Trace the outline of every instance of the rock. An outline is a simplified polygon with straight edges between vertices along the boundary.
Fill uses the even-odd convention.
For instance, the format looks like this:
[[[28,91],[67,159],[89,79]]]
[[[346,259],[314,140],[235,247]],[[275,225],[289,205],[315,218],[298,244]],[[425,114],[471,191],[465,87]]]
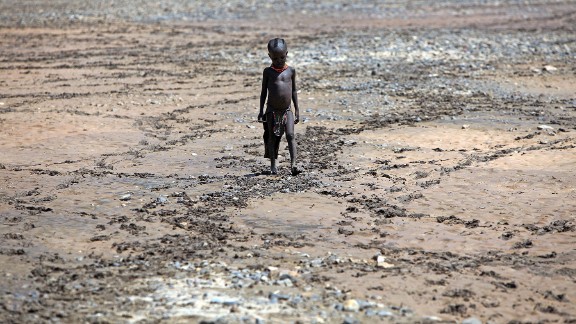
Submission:
[[[277,283],[286,287],[293,287],[293,281],[291,279],[287,278],[279,280],[278,279]]]
[[[550,126],[546,125],[540,125],[536,128],[539,130],[554,130],[554,128]]]
[[[290,295],[286,294],[276,293],[278,292],[274,292],[269,294],[269,299],[272,300],[276,301],[281,300],[288,300],[290,299]]]
[[[384,256],[380,255],[379,254],[376,258],[377,265],[376,265],[377,267],[386,269],[395,267],[394,265],[385,261],[386,259]]]
[[[124,194],[126,195],[122,195],[120,198],[120,201],[127,201],[131,200],[131,194]]]
[[[313,320],[312,322],[315,323],[321,324],[325,323],[324,319],[322,317],[318,316],[316,316]]]
[[[482,324],[482,321],[477,318],[473,317],[469,317],[471,318],[467,318],[462,321],[462,324]]]
[[[345,301],[343,305],[343,309],[344,311],[355,312],[359,311],[360,307],[358,302],[354,299],[349,299]]]
[[[292,281],[292,282],[296,282],[297,281],[296,277],[298,276],[298,273],[294,271],[288,271],[284,270],[279,273],[279,279],[281,280],[288,279]]]
[[[554,72],[558,70],[559,69],[554,66],[550,65],[547,65],[543,67],[543,71],[550,72]]]
[[[160,204],[164,204],[168,202],[168,199],[165,197],[160,196],[156,198],[156,203]]]
[[[216,296],[210,300],[210,303],[215,304],[221,304],[227,306],[239,305],[239,301],[237,299],[224,297]]]
[[[309,265],[312,267],[321,267],[323,262],[323,260],[321,259],[314,259],[309,262]]]
[[[393,313],[387,310],[381,310],[377,312],[377,315],[381,317],[393,317],[394,315]]]
[[[471,125],[465,124],[463,126],[462,124],[462,129],[468,129],[470,126]]]
[[[273,266],[268,266],[267,269],[269,273],[269,277],[273,279],[278,278],[279,274],[279,270],[278,268]]]

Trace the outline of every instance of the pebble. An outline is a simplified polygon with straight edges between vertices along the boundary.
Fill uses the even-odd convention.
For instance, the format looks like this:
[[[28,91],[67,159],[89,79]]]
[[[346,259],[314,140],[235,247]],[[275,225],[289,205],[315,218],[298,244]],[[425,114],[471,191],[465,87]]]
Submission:
[[[293,281],[291,282],[295,282],[298,280],[295,278],[297,275],[297,273],[291,271],[289,272],[284,272],[280,273],[279,279],[282,280],[283,280],[287,279]]]
[[[210,301],[210,303],[217,304],[221,304],[227,306],[231,306],[240,304],[238,303],[240,302],[236,299],[223,297],[220,297],[216,296],[218,297],[213,297]]]
[[[314,259],[309,262],[309,265],[312,267],[321,267],[323,262],[323,260],[321,259]]]
[[[160,196],[156,198],[156,203],[160,204],[164,204],[168,202],[168,199],[165,197]]]
[[[131,194],[124,194],[126,195],[122,195],[120,198],[120,201],[126,201],[131,200]]]
[[[286,294],[283,294],[274,292],[270,294],[269,295],[269,299],[276,302],[279,300],[288,300],[290,299],[290,295]]]
[[[352,312],[356,312],[360,310],[360,306],[358,302],[354,299],[349,299],[345,301],[343,305],[343,310],[346,311]]]
[[[439,317],[435,316],[429,316],[425,317],[426,320],[436,322],[442,321],[443,320]]]
[[[550,126],[546,125],[540,125],[536,128],[539,130],[553,130],[554,128]]]
[[[282,285],[288,287],[293,287],[293,281],[288,278],[280,280],[277,281],[279,285]]]
[[[395,267],[394,265],[385,261],[387,259],[383,256],[379,255],[378,257],[377,255],[377,267],[386,269]]]
[[[482,324],[482,321],[477,318],[473,317],[471,317],[464,319],[462,322],[462,324]]]
[[[547,65],[543,67],[543,70],[547,72],[554,72],[558,70],[559,69],[554,66],[550,65]]]
[[[391,312],[386,310],[381,310],[377,312],[377,315],[381,317],[392,317],[395,315]]]

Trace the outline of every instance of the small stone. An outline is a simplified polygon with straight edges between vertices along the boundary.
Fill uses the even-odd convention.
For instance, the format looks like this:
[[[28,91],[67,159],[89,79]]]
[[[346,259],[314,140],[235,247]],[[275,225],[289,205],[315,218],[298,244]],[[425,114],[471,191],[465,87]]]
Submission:
[[[323,260],[321,259],[315,259],[309,262],[309,263],[311,267],[321,267],[323,262]]]
[[[379,255],[376,260],[377,262],[377,267],[386,269],[395,267],[394,265],[385,261],[387,259],[383,256]]]
[[[463,126],[462,124],[462,129],[468,129],[470,126],[471,125],[465,124]]]
[[[288,287],[292,287],[294,286],[293,281],[288,278],[284,278],[286,279],[278,280],[278,284]]]
[[[394,315],[393,313],[387,310],[381,310],[377,312],[377,315],[381,317],[393,317]]]
[[[435,316],[427,316],[424,318],[428,321],[430,321],[437,322],[441,321],[443,320],[439,317]]]
[[[477,318],[473,317],[469,317],[471,318],[467,318],[462,321],[462,324],[482,324],[482,321]]]
[[[165,197],[159,196],[161,197],[157,197],[156,199],[156,203],[160,204],[164,204],[168,202],[168,199]]]
[[[222,297],[215,296],[217,297],[213,297],[210,301],[210,303],[215,304],[221,304],[227,306],[231,306],[240,304],[239,303],[239,301],[237,299]]]
[[[278,301],[279,300],[288,300],[290,299],[290,295],[286,294],[282,294],[278,292],[274,292],[270,294],[269,295],[269,299]]]
[[[554,66],[550,65],[547,65],[543,67],[543,70],[547,72],[554,72],[558,70],[559,69]]]
[[[272,266],[268,266],[267,269],[270,274],[270,278],[271,277],[277,276],[279,272],[279,268],[277,267]]]
[[[120,201],[126,201],[131,200],[131,194],[124,194],[126,195],[122,195],[120,198]]]
[[[550,126],[546,125],[540,125],[536,128],[539,130],[553,130],[554,128]]]
[[[298,280],[295,278],[299,276],[297,272],[295,271],[290,271],[284,270],[279,272],[279,278],[280,280],[289,279],[294,282],[295,282]]]
[[[343,305],[343,309],[344,311],[355,312],[359,311],[360,307],[358,302],[354,299],[349,299],[345,301]]]
[[[246,127],[252,129],[257,128],[253,125],[246,125]]]

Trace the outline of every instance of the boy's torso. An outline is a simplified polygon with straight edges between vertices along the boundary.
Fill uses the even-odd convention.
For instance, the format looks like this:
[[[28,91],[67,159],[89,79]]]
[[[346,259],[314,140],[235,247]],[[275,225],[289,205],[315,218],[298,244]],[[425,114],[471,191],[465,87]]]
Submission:
[[[291,67],[280,73],[276,72],[271,68],[266,68],[267,78],[268,81],[266,86],[268,90],[267,111],[273,110],[274,111],[284,111],[290,107],[292,96],[292,77],[293,73]]]

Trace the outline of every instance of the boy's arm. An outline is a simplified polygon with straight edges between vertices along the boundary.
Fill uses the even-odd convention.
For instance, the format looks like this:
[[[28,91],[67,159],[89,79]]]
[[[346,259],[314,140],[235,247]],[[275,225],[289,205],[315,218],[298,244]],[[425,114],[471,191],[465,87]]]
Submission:
[[[292,100],[294,104],[294,110],[295,118],[294,122],[296,125],[299,121],[299,110],[297,94],[296,79],[296,70],[297,69],[293,68],[292,79]]]
[[[263,73],[262,82],[262,86],[260,98],[260,103],[259,110],[258,121],[263,121],[264,117],[264,112],[263,110],[267,95],[267,78],[266,69],[264,69]]]

